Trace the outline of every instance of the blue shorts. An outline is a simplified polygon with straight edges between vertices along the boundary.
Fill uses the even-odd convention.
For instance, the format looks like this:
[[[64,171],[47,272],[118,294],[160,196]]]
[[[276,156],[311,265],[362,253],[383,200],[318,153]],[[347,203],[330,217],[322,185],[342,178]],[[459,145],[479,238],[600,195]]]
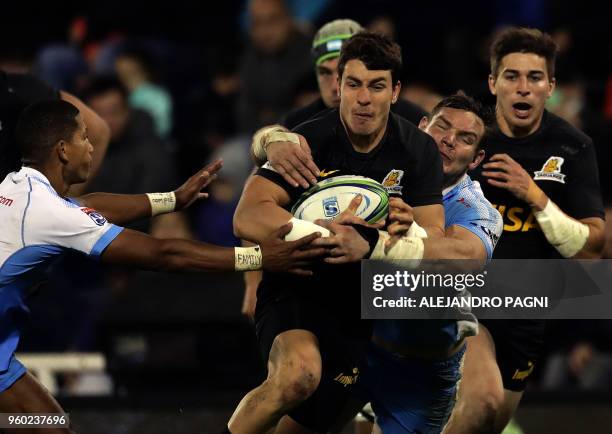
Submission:
[[[26,369],[24,365],[16,359],[15,355],[13,354],[10,359],[9,365],[7,370],[0,371],[0,393],[3,392],[13,385],[14,383],[26,373]]]
[[[445,361],[430,361],[404,357],[391,353],[372,344],[367,354],[366,367],[362,372],[358,394],[369,400],[377,417],[377,422],[384,434],[437,434],[441,432],[449,417],[455,403],[458,383],[461,377],[461,366],[466,346]]]

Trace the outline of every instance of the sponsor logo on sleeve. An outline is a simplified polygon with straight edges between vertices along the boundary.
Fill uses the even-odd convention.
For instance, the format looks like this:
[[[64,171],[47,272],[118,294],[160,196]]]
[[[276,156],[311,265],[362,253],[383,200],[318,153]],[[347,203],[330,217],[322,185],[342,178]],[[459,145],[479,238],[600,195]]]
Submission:
[[[534,180],[547,180],[565,183],[564,179],[566,175],[561,172],[561,167],[565,160],[561,157],[555,156],[551,156],[544,164],[541,170],[534,172]]]
[[[104,216],[95,210],[91,208],[83,207],[84,208],[80,208],[80,210],[89,216],[95,224],[99,226],[103,226],[107,221]]]

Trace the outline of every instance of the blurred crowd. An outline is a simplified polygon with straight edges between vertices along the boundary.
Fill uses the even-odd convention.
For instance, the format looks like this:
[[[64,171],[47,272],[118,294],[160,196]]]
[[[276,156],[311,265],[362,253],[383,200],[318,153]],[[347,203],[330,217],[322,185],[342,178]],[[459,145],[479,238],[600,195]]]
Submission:
[[[477,2],[469,8],[482,10],[478,15],[452,2],[399,6],[392,1],[360,2],[325,0],[253,0],[224,2],[219,15],[203,15],[180,3],[167,19],[180,23],[160,25],[161,18],[151,18],[148,27],[127,12],[111,19],[120,3],[110,1],[106,12],[99,4],[82,13],[66,10],[57,22],[62,27],[43,41],[5,41],[0,52],[0,66],[5,71],[31,73],[54,88],[68,91],[80,97],[110,125],[111,139],[103,166],[87,190],[123,193],[169,191],[210,160],[221,157],[225,163],[217,181],[210,188],[211,197],[184,213],[168,214],[133,226],[158,237],[192,238],[225,246],[239,245],[232,232],[232,217],[244,183],[253,168],[248,151],[252,133],[261,126],[276,123],[291,109],[307,105],[319,97],[311,50],[313,34],[320,25],[335,18],[353,18],[370,30],[384,33],[402,44],[405,67],[402,82],[402,97],[428,111],[445,95],[460,89],[490,103],[486,82],[488,71],[488,42],[504,24],[536,26],[552,34],[560,49],[557,65],[557,89],[546,107],[586,132],[597,145],[602,189],[609,222],[612,218],[612,172],[608,167],[612,137],[612,33],[601,16],[555,5],[552,1]],[[40,293],[45,307],[34,318],[34,325],[24,340],[24,350],[97,350],[96,328],[113,298],[130,288],[132,273],[120,268],[102,267],[71,255],[55,268],[46,296]],[[538,387],[551,389],[569,387],[592,389],[612,386],[612,324],[606,321],[552,324],[548,362],[539,374]],[[59,315],[60,306],[72,305],[73,318]],[[164,15],[166,8],[147,13],[152,16]],[[75,273],[61,273],[62,267],[73,269]],[[56,326],[54,331],[45,326],[52,320]]]

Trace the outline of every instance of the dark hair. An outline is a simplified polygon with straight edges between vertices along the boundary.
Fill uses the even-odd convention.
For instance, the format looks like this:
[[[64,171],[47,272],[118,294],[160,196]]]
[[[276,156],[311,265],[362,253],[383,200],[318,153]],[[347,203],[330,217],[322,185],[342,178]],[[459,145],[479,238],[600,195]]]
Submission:
[[[555,78],[555,65],[556,55],[558,48],[551,36],[535,28],[509,27],[501,32],[495,39],[491,45],[490,58],[491,74],[497,76],[500,63],[504,56],[513,53],[532,53],[545,58],[546,62],[549,79]]]
[[[46,100],[31,105],[22,111],[16,126],[15,137],[20,148],[23,164],[35,163],[40,164],[46,160],[53,147],[61,140],[70,141],[78,128],[77,116],[80,112],[74,105],[62,100]]]
[[[113,91],[119,92],[126,101],[128,97],[128,91],[119,80],[118,78],[112,75],[102,76],[94,77],[83,89],[80,93],[80,95],[85,101],[107,93]]]
[[[377,33],[367,32],[361,32],[354,35],[343,43],[341,50],[338,66],[338,72],[340,77],[342,77],[346,64],[351,60],[356,59],[362,61],[369,70],[391,70],[393,85],[398,81],[402,66],[402,59],[400,46],[383,35]]]
[[[458,92],[450,96],[444,98],[433,108],[429,117],[430,120],[444,108],[452,108],[472,112],[482,120],[485,128],[485,134],[493,123],[494,115],[493,110],[484,106],[478,101],[472,97],[466,94],[462,91],[458,91]],[[478,149],[482,148],[484,144],[482,138],[478,143]]]

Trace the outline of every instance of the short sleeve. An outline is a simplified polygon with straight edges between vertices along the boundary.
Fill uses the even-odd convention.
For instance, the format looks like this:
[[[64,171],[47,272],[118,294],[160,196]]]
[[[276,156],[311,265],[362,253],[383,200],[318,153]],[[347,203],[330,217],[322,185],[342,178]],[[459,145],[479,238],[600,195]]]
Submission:
[[[34,244],[53,245],[78,251],[93,257],[99,257],[108,246],[124,229],[108,222],[105,217],[94,209],[79,206],[58,197],[50,199],[45,207],[33,205],[25,212],[23,228],[23,239],[26,244]],[[33,196],[32,201],[36,200]]]
[[[487,253],[487,260],[491,259],[496,245],[503,232],[503,221],[499,212],[493,208],[482,204],[473,204],[474,208],[466,208],[466,210],[455,217],[453,221],[449,222],[449,226],[459,226],[470,231],[480,239],[483,243]]]

